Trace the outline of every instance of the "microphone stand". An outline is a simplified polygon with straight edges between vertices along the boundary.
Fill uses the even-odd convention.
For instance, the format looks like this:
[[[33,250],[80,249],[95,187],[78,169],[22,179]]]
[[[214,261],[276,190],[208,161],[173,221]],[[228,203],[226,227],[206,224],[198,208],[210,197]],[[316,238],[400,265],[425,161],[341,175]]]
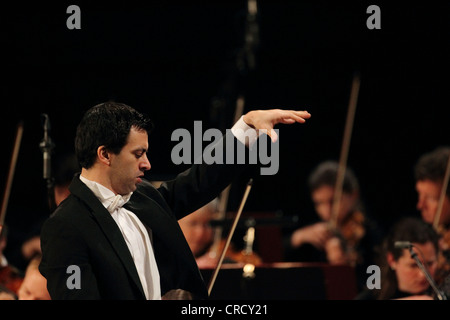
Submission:
[[[49,134],[50,130],[51,130],[49,118],[47,114],[42,114],[43,127],[44,131],[44,136],[42,140],[39,145],[40,148],[43,154],[43,177],[46,181],[48,202],[50,212],[53,212],[56,207],[54,193],[54,179],[51,173],[51,153],[55,146]]]
[[[411,256],[416,262],[419,267],[426,277],[432,288],[436,294],[438,299],[441,300],[447,300],[447,296],[438,289],[436,284],[424,266],[420,260],[417,256],[416,252],[414,252],[412,244],[410,247],[409,245],[409,249]]]

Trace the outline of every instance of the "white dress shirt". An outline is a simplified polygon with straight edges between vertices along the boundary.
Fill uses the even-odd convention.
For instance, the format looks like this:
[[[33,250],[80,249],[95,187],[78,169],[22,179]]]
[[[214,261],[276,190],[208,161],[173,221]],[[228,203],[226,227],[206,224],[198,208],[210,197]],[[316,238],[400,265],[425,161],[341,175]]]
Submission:
[[[117,224],[121,232],[128,247],[135,264],[145,295],[148,300],[161,300],[160,277],[149,235],[152,232],[138,219],[136,215],[122,206],[130,199],[132,192],[124,196],[114,194],[111,190],[96,182],[87,179],[80,175],[80,180],[86,184],[90,188],[106,209],[110,212],[112,217]]]

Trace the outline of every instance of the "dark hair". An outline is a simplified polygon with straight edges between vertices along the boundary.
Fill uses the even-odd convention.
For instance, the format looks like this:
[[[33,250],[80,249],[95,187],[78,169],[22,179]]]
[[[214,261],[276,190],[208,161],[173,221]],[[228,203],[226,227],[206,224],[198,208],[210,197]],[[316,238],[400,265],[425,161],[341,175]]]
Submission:
[[[329,186],[334,187],[336,183],[339,164],[334,161],[325,161],[318,165],[313,171],[310,175],[308,181],[308,185],[311,193],[312,192],[325,185]],[[357,179],[353,171],[347,166],[345,172],[343,184],[343,191],[347,193],[352,193],[359,190],[359,184]]]
[[[448,160],[450,156],[450,147],[446,147],[442,146],[437,148],[434,150],[421,156],[415,166],[414,171],[415,179],[416,181],[423,180],[430,180],[436,183],[440,183],[443,181],[445,174]],[[450,188],[447,188],[446,193],[447,197],[450,197]]]
[[[398,286],[395,272],[389,266],[386,257],[387,253],[391,253],[396,261],[403,255],[404,249],[395,247],[395,242],[400,241],[408,241],[412,243],[424,244],[428,242],[432,242],[437,254],[439,251],[439,247],[438,243],[439,237],[438,233],[434,230],[431,224],[427,223],[421,219],[414,217],[406,217],[398,221],[390,230],[382,243],[381,257],[381,288],[379,296],[380,300],[390,299],[397,289]]]
[[[64,154],[59,154],[55,156],[55,160],[53,164],[54,166],[54,182],[56,186],[65,186],[69,185],[73,178],[75,174],[80,170],[76,155],[73,153],[62,153]]]
[[[94,164],[97,154],[98,147],[103,146],[114,154],[118,154],[126,143],[131,127],[140,130],[145,130],[148,134],[152,130],[153,126],[149,118],[131,107],[124,104],[111,101],[99,104],[91,108],[86,112],[77,128],[75,143],[75,149],[78,161],[81,167],[88,169]]]

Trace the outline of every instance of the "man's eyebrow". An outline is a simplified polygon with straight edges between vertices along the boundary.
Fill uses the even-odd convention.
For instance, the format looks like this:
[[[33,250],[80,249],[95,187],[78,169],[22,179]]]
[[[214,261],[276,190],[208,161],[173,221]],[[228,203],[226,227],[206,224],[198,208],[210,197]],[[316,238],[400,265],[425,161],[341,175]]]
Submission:
[[[141,152],[146,153],[148,152],[148,149],[143,147],[139,147],[137,148],[132,150],[133,153],[137,152]]]

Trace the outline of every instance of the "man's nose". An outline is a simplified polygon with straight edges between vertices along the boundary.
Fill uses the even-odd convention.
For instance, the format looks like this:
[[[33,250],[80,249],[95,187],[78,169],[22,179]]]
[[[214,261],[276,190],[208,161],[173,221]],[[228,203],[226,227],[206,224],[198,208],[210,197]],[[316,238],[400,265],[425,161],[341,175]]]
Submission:
[[[140,166],[141,170],[146,171],[150,170],[151,166],[151,165],[147,156],[148,155],[145,155],[143,161]]]
[[[424,204],[425,202],[423,198],[422,197],[418,197],[420,198],[418,199],[416,207],[418,210],[422,210],[424,208]]]

